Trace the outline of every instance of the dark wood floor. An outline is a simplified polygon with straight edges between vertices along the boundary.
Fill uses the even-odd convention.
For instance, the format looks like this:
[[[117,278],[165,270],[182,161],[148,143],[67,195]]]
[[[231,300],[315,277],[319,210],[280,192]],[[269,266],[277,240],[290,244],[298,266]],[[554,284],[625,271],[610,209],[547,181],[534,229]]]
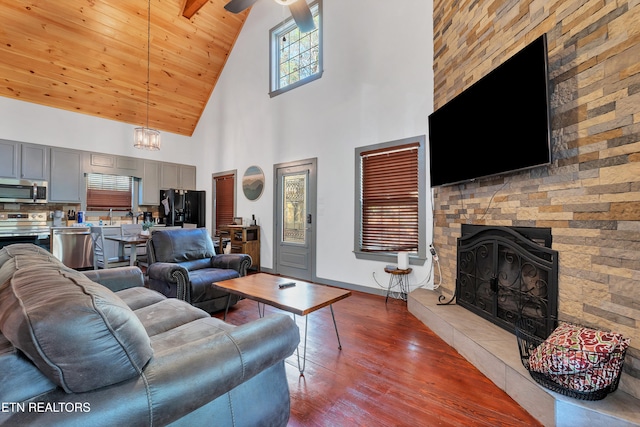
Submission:
[[[335,304],[334,309],[343,349],[339,351],[329,307],[310,314],[306,370],[302,378],[299,374],[295,354],[285,361],[291,396],[291,415],[289,426],[532,426],[540,426],[537,421],[454,350],[409,313],[404,302],[391,299],[386,306],[384,297],[356,292],[352,296]],[[233,324],[243,324],[258,317],[257,303],[244,299],[231,309],[226,320]],[[304,332],[304,317],[296,317],[299,328]],[[267,306],[266,313],[281,311]]]

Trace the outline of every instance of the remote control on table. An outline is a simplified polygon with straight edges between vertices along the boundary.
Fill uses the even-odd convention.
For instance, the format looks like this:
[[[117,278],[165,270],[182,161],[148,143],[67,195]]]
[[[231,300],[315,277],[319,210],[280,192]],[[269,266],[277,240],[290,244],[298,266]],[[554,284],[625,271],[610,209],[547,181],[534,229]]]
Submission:
[[[296,286],[296,283],[294,282],[289,282],[287,283],[283,283],[279,284],[279,288],[281,289],[291,287]]]

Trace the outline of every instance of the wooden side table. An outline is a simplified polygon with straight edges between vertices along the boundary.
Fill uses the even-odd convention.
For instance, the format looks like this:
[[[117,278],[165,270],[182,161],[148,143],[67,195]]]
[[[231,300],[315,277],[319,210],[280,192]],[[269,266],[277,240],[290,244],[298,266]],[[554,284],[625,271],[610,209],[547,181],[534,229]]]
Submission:
[[[220,251],[224,246],[223,239],[230,239],[231,253],[243,253],[251,256],[252,262],[251,268],[260,271],[260,226],[255,226],[230,225],[219,227],[220,231],[219,244]]]
[[[384,271],[390,275],[388,288],[385,301],[385,305],[387,302],[390,295],[393,299],[395,297],[394,294],[398,294],[397,298],[407,302],[407,296],[409,292],[409,285],[408,276],[411,272],[412,268],[403,269],[399,269],[395,268],[385,267]],[[400,291],[393,291],[396,287]]]

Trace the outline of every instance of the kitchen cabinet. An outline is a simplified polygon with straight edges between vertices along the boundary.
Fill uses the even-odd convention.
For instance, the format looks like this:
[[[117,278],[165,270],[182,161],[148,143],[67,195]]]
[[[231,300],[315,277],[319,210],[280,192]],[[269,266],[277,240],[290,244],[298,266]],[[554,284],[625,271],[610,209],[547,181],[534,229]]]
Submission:
[[[146,160],[143,163],[142,179],[140,183],[139,201],[139,205],[151,205],[158,206],[160,203],[160,184],[161,162]]]
[[[48,201],[53,202],[81,203],[86,199],[84,173],[97,173],[126,176],[141,178],[141,190],[138,199],[142,206],[160,205],[160,189],[196,190],[196,166],[148,160],[132,157],[78,150],[0,139],[0,178],[23,179],[37,181],[49,181],[49,190]]]
[[[196,190],[196,170],[195,166],[184,165],[168,163],[162,163],[161,170],[161,176],[160,189],[173,189]]]
[[[169,163],[162,163],[161,168],[161,184],[160,182],[161,189],[167,189],[174,188],[179,189],[180,187],[178,181],[178,165]]]
[[[22,143],[20,151],[21,156],[20,163],[20,179],[38,180],[47,181],[49,177],[49,147],[45,146]]]
[[[0,177],[13,178],[18,178],[19,174],[18,167],[19,169],[19,153],[20,143],[14,141],[0,140]]]
[[[182,189],[189,190],[196,190],[196,167],[194,166],[180,165],[179,168],[180,185]]]
[[[43,181],[48,179],[49,171],[49,147],[32,144],[21,143],[16,141],[0,140],[0,177]]]
[[[88,173],[99,173],[113,175],[141,177],[139,165],[141,160],[136,158],[109,154],[85,152],[84,155],[83,168],[83,172]]]
[[[82,151],[57,148],[51,148],[51,165],[49,197],[49,202],[67,202],[80,203],[83,195],[85,186],[82,168]]]

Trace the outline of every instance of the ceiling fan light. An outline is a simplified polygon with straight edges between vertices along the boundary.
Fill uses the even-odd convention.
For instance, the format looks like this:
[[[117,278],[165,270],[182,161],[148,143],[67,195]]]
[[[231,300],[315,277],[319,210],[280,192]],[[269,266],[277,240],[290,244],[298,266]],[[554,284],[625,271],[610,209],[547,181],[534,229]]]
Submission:
[[[277,3],[284,6],[288,6],[295,2],[299,0],[273,0]]]

